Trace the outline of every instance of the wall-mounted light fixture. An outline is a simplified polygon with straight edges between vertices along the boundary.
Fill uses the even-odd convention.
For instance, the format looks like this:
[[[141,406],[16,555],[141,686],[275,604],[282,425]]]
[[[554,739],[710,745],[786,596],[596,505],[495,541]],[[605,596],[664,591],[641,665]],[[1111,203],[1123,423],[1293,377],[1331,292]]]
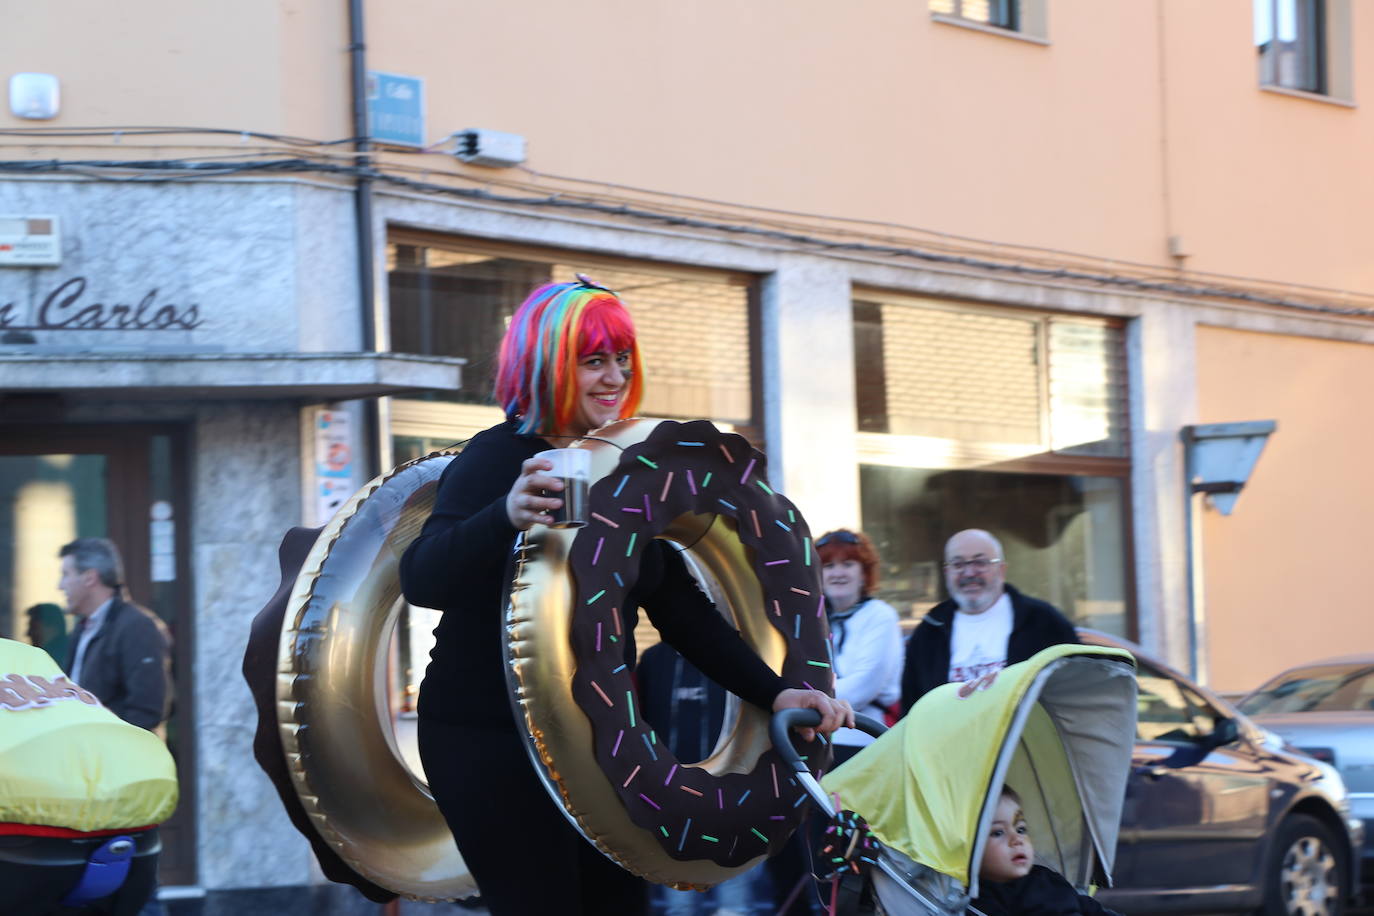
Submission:
[[[1202,503],[1207,502],[1224,516],[1229,516],[1241,491],[1246,484],[1269,438],[1277,428],[1274,420],[1257,421],[1188,425],[1182,428],[1187,478],[1186,510],[1190,604],[1189,613],[1189,639],[1190,673],[1195,680],[1206,683],[1208,677],[1205,640],[1205,592],[1203,584],[1203,567],[1201,521]]]

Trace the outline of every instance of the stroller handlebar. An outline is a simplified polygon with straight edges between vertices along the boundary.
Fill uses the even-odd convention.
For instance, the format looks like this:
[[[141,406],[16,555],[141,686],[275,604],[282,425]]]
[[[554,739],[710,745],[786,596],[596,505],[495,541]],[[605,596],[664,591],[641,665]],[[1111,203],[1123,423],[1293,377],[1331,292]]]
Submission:
[[[808,773],[807,763],[800,758],[789,737],[789,731],[794,728],[814,727],[820,723],[821,717],[817,710],[806,708],[783,709],[774,714],[770,723],[770,735],[772,743],[787,764],[799,773]],[[870,717],[855,713],[856,728],[874,737],[882,735],[887,729],[883,723]]]

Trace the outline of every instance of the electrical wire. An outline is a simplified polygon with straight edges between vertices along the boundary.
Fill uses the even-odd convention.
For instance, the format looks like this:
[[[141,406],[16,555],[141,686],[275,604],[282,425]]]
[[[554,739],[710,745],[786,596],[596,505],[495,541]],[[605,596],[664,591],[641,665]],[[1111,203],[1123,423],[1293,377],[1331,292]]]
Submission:
[[[482,176],[480,184],[522,189],[536,194],[547,189],[538,181],[552,181],[601,189],[593,198],[614,200],[616,191],[634,195],[623,199],[630,205],[643,204],[645,197],[656,198],[680,212],[694,212],[716,223],[722,222],[722,209],[743,211],[749,223],[797,230],[804,235],[813,234],[817,222],[893,230],[905,236],[923,236],[926,249],[966,254],[972,249],[987,251],[994,260],[1009,261],[1011,252],[1019,252],[1020,261],[1062,269],[1066,264],[1097,265],[1094,275],[1105,273],[1099,265],[1111,265],[1113,275],[1132,275],[1153,279],[1170,270],[1153,265],[1041,246],[992,241],[888,221],[810,213],[750,204],[744,205],[686,194],[638,187],[604,180],[555,175],[520,166],[520,171],[534,178],[536,183],[518,181],[499,175]],[[123,136],[151,135],[204,134],[260,138],[317,149],[313,154],[347,161],[361,157],[353,150],[320,152],[318,148],[352,144],[357,138],[318,140],[248,130],[178,126],[62,127],[45,126],[0,129],[0,137],[11,136],[31,139],[104,136],[114,138],[117,146]],[[1340,290],[1284,281],[1255,281],[1250,278],[1211,272],[1189,271],[1191,277],[1210,278],[1225,288],[1282,289],[1314,298],[1317,303],[1369,297]],[[422,148],[384,146],[377,151],[400,161],[389,162],[388,168],[428,177],[435,170],[407,164],[405,159],[436,156],[450,164],[452,155],[437,149],[457,135],[451,134]],[[243,144],[227,157],[250,155],[252,150],[271,149]],[[902,246],[900,236],[880,236],[866,230],[865,235]],[[715,210],[684,208],[683,201],[707,205]],[[801,225],[760,215],[792,217],[804,221]],[[448,174],[450,180],[475,180],[471,176]],[[853,230],[838,229],[837,233],[853,235]]]
[[[31,138],[55,137],[63,138],[108,137],[113,138],[176,135],[195,135],[199,134],[236,136],[246,138],[266,139],[295,146],[323,147],[355,144],[359,138],[351,137],[332,140],[320,140],[247,130],[223,128],[156,126],[100,127],[50,127],[8,128],[0,129],[0,136]]]
[[[1374,307],[1332,304],[1330,296],[1348,299],[1354,294],[1338,291],[1309,292],[1307,296],[1275,295],[1236,285],[1163,279],[1140,272],[1112,271],[1065,265],[1046,257],[997,258],[991,252],[980,256],[960,252],[956,246],[929,243],[922,245],[857,240],[853,231],[835,233],[844,237],[828,237],[804,229],[725,221],[718,216],[696,215],[651,208],[639,202],[608,202],[595,196],[553,192],[501,193],[486,187],[462,187],[403,176],[400,171],[427,173],[431,171],[387,165],[359,167],[346,155],[239,160],[232,154],[171,159],[108,160],[50,159],[0,160],[0,174],[75,174],[102,181],[137,183],[169,183],[246,175],[316,173],[350,179],[365,178],[397,188],[509,206],[571,210],[686,229],[715,232],[831,252],[882,256],[1045,280],[1087,284],[1181,297],[1226,300],[1341,316],[1374,317]]]
[[[643,208],[645,196],[662,200],[678,213],[694,213],[716,225],[730,217],[721,208],[743,211],[741,218],[751,225],[786,229],[808,237],[815,236],[818,222],[865,227],[861,234],[848,227],[831,229],[832,234],[851,236],[859,234],[898,248],[911,248],[910,235],[922,236],[921,249],[965,257],[978,250],[999,263],[1015,261],[1056,271],[1075,267],[1093,275],[1133,276],[1156,281],[1168,268],[1051,248],[984,240],[886,221],[826,215],[732,203],[597,180],[547,174],[525,167],[520,170],[538,181],[554,181],[600,189],[600,193],[586,195],[603,202],[615,198],[617,190],[635,195],[619,198],[632,208]],[[319,149],[352,140],[315,141],[258,132],[213,128],[139,127],[122,128],[45,128],[0,130],[0,137],[10,135],[34,138],[77,136],[120,136],[124,131],[158,133],[203,133],[261,137],[316,147],[312,155],[340,161],[360,160],[358,152]],[[1353,298],[1350,292],[1288,282],[1258,281],[1226,274],[1190,271],[1190,277],[1214,281],[1209,288],[1247,289],[1251,292],[1283,289],[1287,295],[1271,297],[1286,303],[1295,299],[1320,306]],[[387,149],[382,151],[389,159],[386,169],[417,174],[425,181],[436,170],[413,165],[406,159],[439,156],[446,164],[452,160],[448,154],[434,151],[444,140],[421,149]],[[547,186],[498,175],[482,176],[481,184],[522,190],[534,194],[547,193]],[[206,161],[216,158],[239,158],[272,149],[268,147],[242,145],[219,157],[182,157],[182,161]],[[715,211],[683,206],[684,200],[715,207]],[[448,180],[477,180],[468,175],[446,174]],[[902,233],[883,235],[872,232],[875,227]],[[776,217],[793,217],[803,222],[791,222]]]

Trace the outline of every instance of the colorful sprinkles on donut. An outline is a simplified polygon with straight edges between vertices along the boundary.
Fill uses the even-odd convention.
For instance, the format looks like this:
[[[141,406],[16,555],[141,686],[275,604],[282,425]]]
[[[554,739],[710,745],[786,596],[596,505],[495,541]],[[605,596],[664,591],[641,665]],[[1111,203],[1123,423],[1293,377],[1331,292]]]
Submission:
[[[571,638],[576,663],[572,696],[592,723],[596,760],[634,823],[653,835],[667,855],[681,860],[706,859],[726,867],[739,866],[761,855],[775,853],[806,813],[805,793],[774,750],[765,751],[752,771],[715,777],[703,768],[679,762],[636,712],[638,704],[631,669],[624,664],[623,643],[605,636],[622,633],[619,610],[638,577],[641,553],[683,513],[714,514],[731,520],[738,538],[751,552],[764,600],[758,611],[784,638],[787,649],[781,676],[789,685],[830,691],[833,682],[826,618],[809,530],[794,506],[766,483],[766,459],[741,436],[721,432],[707,421],[663,422],[642,442],[623,450],[617,468],[592,486],[589,497],[591,523],[579,531],[569,555],[576,582]],[[818,779],[830,753],[823,742],[808,743],[793,737]]]

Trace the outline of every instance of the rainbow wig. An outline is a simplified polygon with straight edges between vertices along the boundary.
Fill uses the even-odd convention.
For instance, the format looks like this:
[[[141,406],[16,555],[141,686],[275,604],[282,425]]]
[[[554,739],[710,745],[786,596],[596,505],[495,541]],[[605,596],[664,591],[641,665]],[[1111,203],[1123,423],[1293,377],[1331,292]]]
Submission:
[[[633,324],[627,309],[615,294],[579,276],[579,282],[553,283],[537,287],[514,313],[500,348],[494,394],[508,418],[518,419],[520,434],[549,434],[568,428],[576,408],[576,369],[581,359],[596,352],[618,353],[629,349],[631,374],[624,389],[619,418],[634,416],[643,397],[643,374]]]

